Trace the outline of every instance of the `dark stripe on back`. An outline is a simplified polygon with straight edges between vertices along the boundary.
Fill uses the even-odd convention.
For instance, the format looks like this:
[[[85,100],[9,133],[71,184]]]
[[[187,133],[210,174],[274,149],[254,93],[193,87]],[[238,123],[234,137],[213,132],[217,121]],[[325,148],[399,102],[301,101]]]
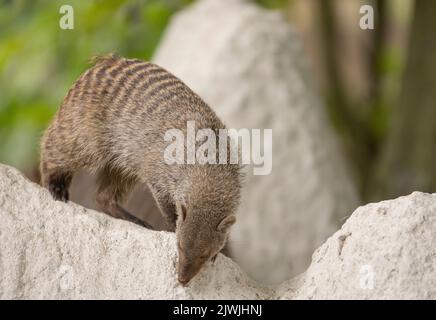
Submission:
[[[123,81],[114,91],[113,97],[115,98],[113,102],[115,104],[121,101],[126,100],[131,92],[137,85],[137,81],[144,78],[148,71],[153,65],[144,62],[144,63],[129,70],[127,70],[126,74],[120,79]],[[122,90],[120,89],[126,89],[122,95],[117,94]]]
[[[146,92],[146,98],[151,99],[152,99],[157,96],[161,93],[164,92],[171,87],[176,86],[181,86],[184,84],[174,78],[169,81],[167,81],[163,82],[156,86],[151,88],[150,90]]]
[[[96,80],[95,85],[97,90],[98,90],[104,78],[107,77],[107,70],[109,70],[112,65],[111,65],[107,63],[100,66],[100,67],[97,72],[95,76],[96,76]]]
[[[142,85],[138,88],[138,92],[134,95],[134,100],[136,100],[140,101],[146,97],[149,94],[148,89],[154,84],[168,80],[176,79],[173,75],[165,71],[162,75],[151,77],[148,78],[146,82],[142,83]]]
[[[147,113],[153,113],[155,109],[164,104],[166,98],[170,98],[179,97],[176,89],[179,88],[184,87],[183,83],[179,81],[168,81],[161,84],[157,86],[150,92],[144,97],[148,100],[152,100],[153,101],[147,109]]]
[[[141,63],[143,63],[143,61],[135,59],[120,59],[115,62],[121,66],[121,68],[117,68],[113,70],[110,72],[110,76],[114,78],[115,77],[120,73],[126,69],[130,66]]]
[[[99,92],[104,96],[108,96],[110,92],[109,88],[112,88],[117,86],[118,78],[117,76],[121,75],[123,70],[126,68],[125,60],[115,60],[115,64],[109,64],[110,68],[106,71],[105,70],[104,84],[101,88]],[[128,60],[131,61],[133,60]],[[108,70],[111,69],[110,71]]]
[[[131,99],[134,101],[135,105],[132,110],[132,113],[135,114],[138,112],[138,109],[142,108],[146,99],[148,99],[147,95],[148,93],[147,89],[151,87],[153,84],[162,82],[166,80],[176,79],[174,77],[174,76],[162,69],[160,69],[160,70],[162,75],[152,77],[148,77],[145,82],[142,82],[140,86],[135,89],[136,93],[135,93],[131,95]]]
[[[150,65],[144,72],[139,73],[133,78],[129,81],[126,89],[121,99],[123,101],[131,100],[135,101],[135,98],[140,91],[139,88],[143,87],[145,83],[149,85],[154,83],[154,79],[159,78],[153,75],[161,75],[167,73],[161,69],[156,69],[156,65]],[[153,72],[149,72],[150,68],[154,68],[150,70]]]

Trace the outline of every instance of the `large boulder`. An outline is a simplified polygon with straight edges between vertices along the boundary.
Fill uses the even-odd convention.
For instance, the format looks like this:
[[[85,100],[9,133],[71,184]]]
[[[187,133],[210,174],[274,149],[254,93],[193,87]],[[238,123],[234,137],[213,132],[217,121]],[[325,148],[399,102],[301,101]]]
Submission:
[[[312,264],[302,276],[284,283],[277,291],[276,296],[285,299],[295,298],[302,299],[436,299],[436,194],[427,194],[416,192],[408,196],[366,205],[357,209],[338,232],[328,239],[314,254]]]
[[[352,211],[358,204],[355,188],[323,105],[314,89],[307,70],[305,55],[300,42],[292,28],[280,13],[265,10],[248,1],[240,0],[200,0],[173,18],[154,57],[154,61],[166,68],[182,79],[210,104],[229,128],[273,129],[272,174],[265,176],[254,176],[252,166],[248,168],[237,224],[232,232],[230,245],[233,258],[254,278],[265,283],[278,283],[306,269],[313,251],[317,247],[340,226],[341,219]]]
[[[73,203],[54,201],[48,191],[27,180],[15,169],[0,165],[0,299],[9,299],[142,299],[259,299],[267,297],[266,291],[255,285],[230,259],[220,255],[213,266],[208,266],[192,283],[189,287],[183,288],[177,281],[175,235],[164,231],[159,232],[147,230],[131,223],[112,218],[102,213],[86,209]]]
[[[357,209],[340,230],[333,235],[314,254],[312,264],[305,273],[282,284],[277,288],[266,288],[254,282],[230,259],[220,254],[214,265],[208,265],[186,288],[178,284],[176,273],[177,258],[174,234],[163,231],[151,231],[74,204],[54,201],[48,191],[27,180],[15,169],[0,164],[0,299],[129,299],[326,299],[394,299],[413,298],[436,299],[436,194],[413,193],[409,196],[365,206]]]

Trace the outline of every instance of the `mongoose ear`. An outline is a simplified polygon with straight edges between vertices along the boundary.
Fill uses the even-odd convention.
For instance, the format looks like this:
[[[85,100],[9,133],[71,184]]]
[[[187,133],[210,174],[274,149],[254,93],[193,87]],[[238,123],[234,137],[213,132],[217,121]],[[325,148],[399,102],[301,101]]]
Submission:
[[[185,221],[187,212],[186,208],[182,203],[181,208],[181,213],[182,221]]]
[[[218,226],[217,227],[217,231],[221,232],[225,232],[229,228],[236,222],[236,218],[235,215],[229,215],[222,219]]]
[[[182,203],[180,202],[176,202],[176,211],[178,216],[181,220],[182,222],[185,221],[187,214],[187,210],[186,206]]]

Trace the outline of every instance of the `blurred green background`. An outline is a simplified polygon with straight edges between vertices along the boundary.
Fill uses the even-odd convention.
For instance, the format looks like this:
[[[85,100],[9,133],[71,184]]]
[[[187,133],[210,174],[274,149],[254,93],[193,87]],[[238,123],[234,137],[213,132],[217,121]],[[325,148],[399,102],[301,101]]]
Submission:
[[[270,10],[281,10],[295,27],[303,42],[333,124],[340,136],[353,168],[363,199],[376,199],[400,194],[414,190],[436,191],[436,172],[433,167],[436,156],[436,132],[434,124],[436,117],[436,90],[429,90],[436,81],[436,55],[435,40],[436,20],[431,15],[436,12],[435,0],[346,0],[256,0],[258,4]],[[196,0],[189,0],[74,1],[24,0],[0,0],[0,161],[23,170],[29,176],[34,178],[38,160],[39,138],[68,89],[79,75],[89,66],[88,61],[93,55],[116,51],[123,56],[150,59],[172,15]],[[363,31],[358,27],[359,7],[363,4],[371,4],[376,10],[376,30]],[[74,7],[75,30],[62,30],[59,26],[59,7],[67,3]]]
[[[59,26],[60,13],[59,9],[66,1],[39,1],[19,0],[15,1],[0,1],[0,142],[0,162],[10,164],[23,170],[31,168],[37,160],[38,152],[38,141],[42,131],[59,105],[68,89],[83,70],[87,68],[89,59],[94,55],[114,51],[126,56],[133,57],[150,58],[172,14],[188,4],[190,0],[164,1],[70,1],[74,8],[74,30],[62,30]]]

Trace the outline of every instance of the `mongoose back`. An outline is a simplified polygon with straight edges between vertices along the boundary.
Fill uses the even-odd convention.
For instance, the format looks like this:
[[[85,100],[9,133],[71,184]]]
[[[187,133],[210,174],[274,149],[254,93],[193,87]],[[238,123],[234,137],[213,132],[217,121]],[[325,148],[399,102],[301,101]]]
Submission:
[[[133,185],[139,181],[148,185],[163,216],[171,229],[177,233],[178,259],[178,281],[185,285],[193,278],[207,261],[213,260],[226,243],[230,227],[234,224],[236,211],[240,195],[240,166],[232,164],[167,164],[164,160],[164,151],[169,143],[163,138],[167,129],[178,129],[186,133],[187,121],[195,121],[196,129],[209,128],[215,131],[226,128],[211,108],[179,79],[164,69],[152,63],[136,59],[127,59],[114,55],[95,58],[95,64],[80,77],[69,91],[51,123],[44,134],[41,143],[41,182],[57,200],[68,201],[68,189],[74,173],[81,168],[86,168],[97,175],[98,187],[96,201],[104,212],[116,218],[125,219],[151,228],[147,223],[139,220],[122,208],[120,204]]]

